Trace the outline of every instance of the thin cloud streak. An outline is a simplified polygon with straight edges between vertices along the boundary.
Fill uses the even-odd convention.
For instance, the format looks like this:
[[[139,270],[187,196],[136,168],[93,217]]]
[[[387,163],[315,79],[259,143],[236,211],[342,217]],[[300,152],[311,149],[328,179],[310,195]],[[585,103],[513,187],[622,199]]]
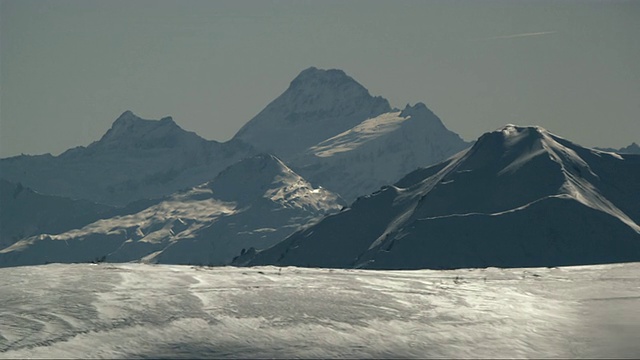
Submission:
[[[483,40],[507,39],[523,37],[538,36],[552,34],[558,32],[556,31],[546,31],[542,32],[538,32],[526,33],[507,35],[484,38]]]

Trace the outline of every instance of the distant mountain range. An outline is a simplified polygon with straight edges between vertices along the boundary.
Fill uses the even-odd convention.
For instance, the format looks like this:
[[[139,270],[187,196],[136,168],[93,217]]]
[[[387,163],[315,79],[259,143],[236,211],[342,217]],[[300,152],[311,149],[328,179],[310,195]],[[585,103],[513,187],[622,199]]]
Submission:
[[[239,162],[224,170],[212,181],[185,191],[178,192],[159,202],[137,212],[96,221],[85,226],[56,235],[37,235],[19,241],[0,252],[0,266],[33,265],[54,262],[98,262],[105,261],[118,262],[137,261],[159,263],[213,265],[226,265],[245,248],[266,248],[281,240],[302,226],[319,217],[339,210],[345,203],[335,194],[320,188],[315,189],[276,158],[270,155],[258,155]]]
[[[141,119],[129,111],[122,114],[102,138],[88,146],[71,149],[58,156],[44,155],[33,156],[25,155],[0,160],[1,178],[25,185],[43,194],[88,200],[114,206],[123,206],[132,201],[167,196],[178,190],[190,188],[209,180],[229,165],[258,153],[271,153],[282,159],[314,185],[326,187],[350,201],[398,179],[413,169],[440,161],[468,146],[459,136],[446,129],[440,120],[422,104],[400,110],[392,109],[386,99],[371,96],[365,88],[340,70],[321,70],[312,67],[303,71],[291,83],[288,89],[245,125],[232,140],[224,143],[206,140],[181,128],[169,116],[158,121]],[[326,151],[335,146],[336,150]]]
[[[637,259],[639,157],[585,149],[538,128],[508,127],[482,136],[473,146],[445,127],[442,121],[421,102],[395,110],[383,97],[375,96],[341,70],[323,70],[311,67],[299,73],[287,90],[241,128],[233,139],[224,143],[207,140],[178,126],[170,116],[159,120],[145,120],[128,111],[123,113],[101,139],[85,147],[73,148],[56,157],[49,154],[0,159],[0,267],[51,262],[130,261],[217,265],[228,264],[237,255],[236,264],[292,264],[306,266],[396,268],[541,265],[591,263]],[[603,249],[605,239],[611,247]]]
[[[235,264],[386,269],[439,269],[494,266],[501,267],[554,266],[640,261],[640,156],[609,153],[583,148],[537,127],[519,127],[510,125],[480,137],[473,147],[439,164],[414,171],[395,184],[354,202],[351,207],[295,234],[269,249],[259,252],[251,251],[238,259]]]
[[[0,171],[2,178],[14,182],[19,182],[42,194],[68,197],[74,199],[83,199],[114,206],[122,206],[137,200],[163,197],[179,190],[189,188],[210,180],[226,167],[257,152],[250,146],[236,141],[224,143],[205,140],[194,133],[183,130],[169,116],[158,121],[141,119],[128,110],[119,117],[101,139],[87,146],[71,149],[58,156],[45,155],[12,157],[0,160]]]
[[[609,152],[614,152],[622,154],[640,154],[640,147],[637,143],[633,142],[631,145],[619,149],[609,148],[596,148],[596,149]]]

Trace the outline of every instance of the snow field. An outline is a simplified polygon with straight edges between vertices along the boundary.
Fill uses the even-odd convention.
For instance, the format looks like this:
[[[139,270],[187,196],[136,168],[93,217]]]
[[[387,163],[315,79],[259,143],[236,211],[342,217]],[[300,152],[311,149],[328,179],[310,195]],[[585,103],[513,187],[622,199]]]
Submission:
[[[566,357],[636,357],[640,352],[640,281],[637,277],[640,263],[557,268],[391,271],[347,270],[261,267],[247,268],[128,264],[74,265],[51,265],[0,269],[0,295],[4,302],[0,310],[0,358],[46,357],[51,358],[87,357],[128,358],[220,357],[225,358],[355,357],[360,358],[436,357],[459,358]]]

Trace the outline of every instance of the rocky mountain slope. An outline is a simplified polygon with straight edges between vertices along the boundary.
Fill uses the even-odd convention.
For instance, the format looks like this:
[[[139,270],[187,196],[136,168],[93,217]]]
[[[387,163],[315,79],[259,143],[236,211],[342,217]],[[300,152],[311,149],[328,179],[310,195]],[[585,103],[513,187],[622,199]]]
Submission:
[[[419,167],[437,163],[470,146],[456,134],[446,129],[441,120],[422,103],[412,106],[408,105],[401,111],[388,112],[367,120],[344,132],[321,142],[290,161],[291,166],[306,178],[340,194],[348,201],[354,201],[358,196],[370,193],[387,184],[393,183],[409,172]]]
[[[234,138],[250,144],[262,151],[272,153],[286,161],[296,154],[357,125],[366,119],[391,111],[391,107],[386,99],[371,96],[366,88],[338,69],[324,70],[311,67],[301,72],[290,84],[289,88],[240,129]]]
[[[311,67],[301,72],[291,83],[288,89],[251,120],[236,134],[235,138],[246,142],[263,151],[274,153],[283,159],[293,169],[311,182],[338,193],[349,202],[386,184],[393,183],[409,171],[441,161],[471,145],[445,127],[440,119],[422,103],[411,106],[407,105],[404,110],[392,109],[386,99],[372,96],[363,86],[340,70],[324,70]]]
[[[259,265],[263,264],[323,267],[355,267],[385,269],[552,266],[640,261],[640,155],[622,155],[583,148],[538,127],[508,126],[484,135],[469,149],[437,165],[411,173],[394,185],[357,200],[351,207],[291,236],[270,249],[238,259],[237,264]]]

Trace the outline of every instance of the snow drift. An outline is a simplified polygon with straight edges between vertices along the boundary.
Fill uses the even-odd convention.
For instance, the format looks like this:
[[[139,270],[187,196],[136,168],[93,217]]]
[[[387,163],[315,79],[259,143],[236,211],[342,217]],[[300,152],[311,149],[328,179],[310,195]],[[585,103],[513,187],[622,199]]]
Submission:
[[[0,269],[0,358],[288,358],[607,358],[636,358],[640,351],[640,301],[638,295],[640,263],[581,267],[554,268],[392,271],[343,270],[263,267],[259,268],[202,267],[132,264],[66,264]]]

